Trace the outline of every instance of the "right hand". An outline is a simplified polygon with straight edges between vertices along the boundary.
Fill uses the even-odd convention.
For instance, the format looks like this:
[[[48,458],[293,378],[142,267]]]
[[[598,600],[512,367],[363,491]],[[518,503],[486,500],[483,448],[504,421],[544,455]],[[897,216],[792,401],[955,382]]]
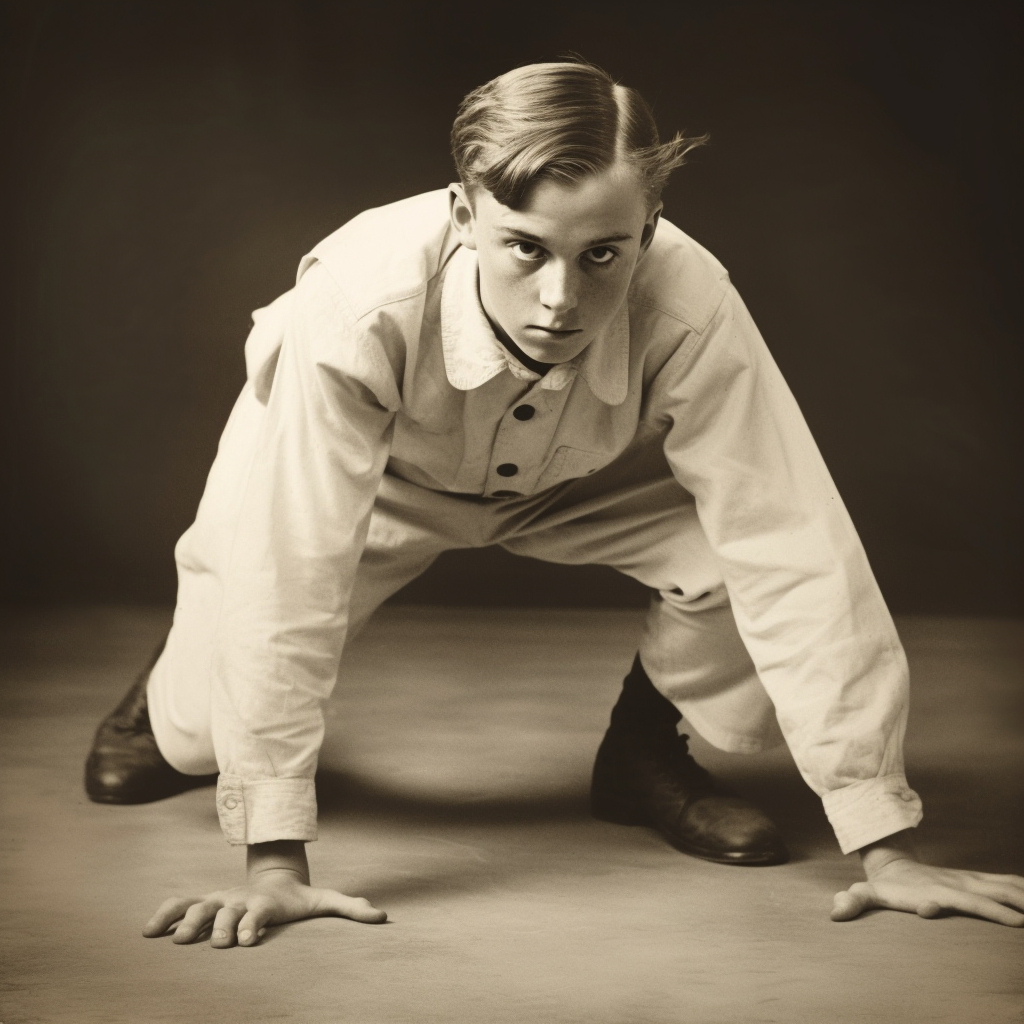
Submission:
[[[250,946],[257,944],[268,926],[314,917],[339,916],[365,923],[382,923],[388,919],[386,913],[373,908],[366,899],[349,897],[336,890],[310,887],[303,843],[283,841],[249,847],[248,884],[211,893],[201,898],[172,898],[164,902],[142,930],[146,937],[160,937],[173,927],[173,941],[178,944],[195,942],[212,929],[211,945],[216,948],[228,948],[235,945]]]

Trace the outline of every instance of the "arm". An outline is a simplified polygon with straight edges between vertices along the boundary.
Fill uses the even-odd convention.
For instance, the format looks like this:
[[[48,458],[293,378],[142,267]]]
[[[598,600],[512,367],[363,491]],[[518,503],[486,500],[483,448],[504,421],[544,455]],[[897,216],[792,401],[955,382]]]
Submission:
[[[347,625],[348,601],[376,490],[387,458],[397,392],[387,361],[372,338],[363,338],[324,267],[313,265],[300,281],[277,323],[276,369],[230,438],[225,434],[185,555],[188,572],[206,588],[196,607],[211,624],[212,639],[199,660],[210,671],[212,736],[220,772],[217,807],[228,842],[249,847],[249,878],[246,886],[212,893],[203,899],[170,900],[147,925],[146,934],[161,934],[183,915],[176,941],[192,941],[209,925],[226,936],[214,945],[233,945],[239,921],[255,943],[261,927],[306,916],[340,914],[370,921],[383,918],[362,902],[310,888],[303,844],[316,838],[316,803],[313,781],[323,730],[322,703],[334,685]],[[179,603],[196,600],[179,588]]]
[[[700,522],[725,581],[735,622],[803,778],[821,798],[843,852],[849,852],[916,825],[921,817],[920,801],[905,781],[901,744],[908,710],[908,668],[899,640],[855,530],[794,399],[738,295],[730,286],[707,327],[674,352],[652,387],[653,411],[669,421],[664,451],[677,479],[694,496]]]
[[[722,568],[737,624],[803,777],[821,797],[844,853],[859,849],[868,880],[837,896],[833,919],[846,921],[870,907],[916,910],[929,917],[946,910],[975,914],[1012,925],[1024,922],[1023,916],[1001,904],[1024,909],[1024,879],[931,867],[916,861],[907,834],[921,818],[920,801],[905,781],[902,747],[908,704],[908,672],[903,652],[855,531],[794,400],[740,299],[730,288],[707,329],[672,358],[658,383],[661,411],[671,422],[665,451],[678,479],[695,497],[701,522]]]
[[[316,806],[313,782],[324,728],[322,706],[334,687],[348,624],[348,605],[376,492],[387,461],[398,398],[396,380],[378,339],[361,328],[323,265],[314,263],[299,280],[283,329],[283,339],[258,434],[242,478],[222,579],[222,596],[211,661],[211,713],[213,741],[220,771],[217,805],[222,827],[230,844],[249,845],[279,840],[316,840]]]

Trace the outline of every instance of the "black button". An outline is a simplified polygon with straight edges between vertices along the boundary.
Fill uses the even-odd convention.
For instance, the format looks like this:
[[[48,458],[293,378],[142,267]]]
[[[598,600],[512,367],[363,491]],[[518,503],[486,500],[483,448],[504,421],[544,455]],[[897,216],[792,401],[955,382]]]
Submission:
[[[518,473],[518,466],[511,463],[505,463],[497,466],[496,471],[500,476],[507,477],[512,477]]]
[[[491,497],[500,498],[513,497],[517,497],[521,496],[521,492],[510,490],[499,490],[492,492]]]
[[[513,415],[517,420],[526,421],[532,418],[535,414],[535,410],[533,406],[526,404],[514,408]]]

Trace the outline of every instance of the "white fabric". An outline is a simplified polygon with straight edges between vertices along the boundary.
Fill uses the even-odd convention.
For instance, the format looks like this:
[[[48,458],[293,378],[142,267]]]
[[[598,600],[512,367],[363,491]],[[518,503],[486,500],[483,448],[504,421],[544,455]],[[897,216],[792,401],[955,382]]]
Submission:
[[[322,242],[301,264],[296,289],[258,313],[246,348],[247,382],[225,430],[195,522],[176,547],[180,587],[174,627],[150,681],[151,718],[161,751],[183,772],[221,771],[218,806],[230,842],[316,838],[313,777],[323,732],[321,704],[333,689],[346,634],[446,548],[501,543],[510,550],[558,562],[602,562],[634,576],[656,591],[640,655],[654,683],[710,741],[728,750],[756,751],[783,734],[805,779],[822,798],[844,852],[918,823],[921,803],[904,781],[901,749],[907,710],[906,660],[858,538],[793,398],[725,271],[707,252],[665,220],[635,274],[627,302],[607,332],[571,362],[538,377],[498,345],[479,306],[475,253],[458,247],[448,229],[446,193],[438,191],[365,213]],[[512,415],[524,402],[536,410],[526,421]]]

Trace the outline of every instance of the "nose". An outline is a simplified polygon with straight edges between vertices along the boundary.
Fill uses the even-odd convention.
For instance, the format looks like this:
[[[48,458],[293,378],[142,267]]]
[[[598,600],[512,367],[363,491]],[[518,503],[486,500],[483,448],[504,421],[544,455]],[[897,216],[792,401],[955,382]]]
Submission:
[[[550,260],[543,268],[541,272],[540,293],[539,298],[543,306],[555,314],[561,314],[573,310],[578,303],[578,282],[573,268],[562,261]]]

